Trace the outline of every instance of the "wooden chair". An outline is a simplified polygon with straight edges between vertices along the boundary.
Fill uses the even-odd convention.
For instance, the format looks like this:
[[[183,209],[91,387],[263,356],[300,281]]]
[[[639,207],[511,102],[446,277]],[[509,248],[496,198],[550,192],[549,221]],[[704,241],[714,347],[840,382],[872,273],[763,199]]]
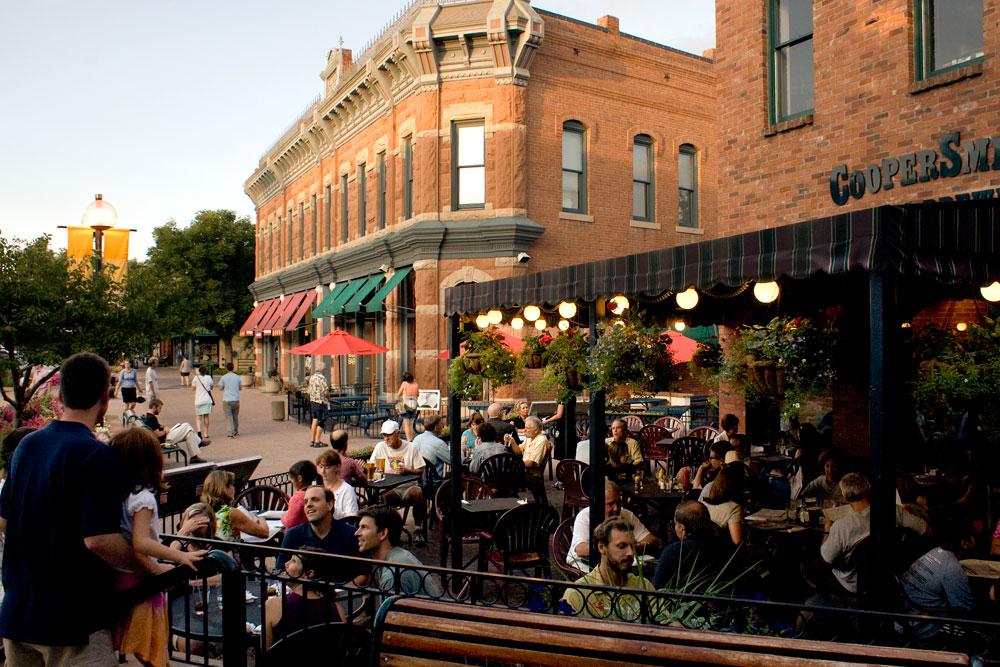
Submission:
[[[538,503],[529,503],[510,510],[503,514],[497,522],[493,535],[493,547],[486,555],[488,561],[502,573],[510,574],[515,570],[526,570],[535,567],[535,576],[539,577],[548,576],[550,570],[549,563],[549,540],[559,524],[559,515],[551,506]],[[481,569],[485,569],[485,563],[481,560]]]
[[[589,506],[589,499],[584,490],[582,484],[583,473],[590,466],[574,459],[567,459],[559,462],[556,468],[556,478],[563,484],[564,496],[562,515],[563,520],[570,519],[576,515],[579,509]]]
[[[550,546],[551,560],[567,580],[572,581],[579,579],[582,573],[575,568],[567,564],[566,560],[572,540],[573,529],[575,520],[571,518],[563,520],[553,533],[550,539]]]
[[[642,420],[639,416],[633,415],[623,415],[625,416],[619,417],[626,425],[630,434],[634,437],[640,432],[644,425]]]
[[[251,511],[264,512],[274,510],[288,510],[289,497],[281,490],[275,487],[266,485],[256,485],[247,488],[236,496],[234,503]]]
[[[451,512],[451,479],[446,479],[439,485],[435,494],[434,507],[439,533],[440,562],[442,567],[446,567],[449,547]],[[462,499],[467,500],[476,500],[492,498],[493,494],[491,488],[484,482],[476,477],[466,476],[463,481]],[[478,530],[463,530],[462,538],[463,544],[478,544],[481,539],[490,539],[492,535],[487,535]]]
[[[655,420],[653,424],[666,428],[674,438],[684,437],[686,433],[684,424],[682,420],[673,416],[664,416]]]
[[[715,437],[719,435],[720,431],[710,426],[699,426],[689,431],[687,435],[691,437],[700,438],[709,442],[715,439]]]
[[[516,497],[525,485],[526,474],[522,459],[510,453],[502,453],[488,458],[480,465],[479,476],[491,488],[493,497]]]

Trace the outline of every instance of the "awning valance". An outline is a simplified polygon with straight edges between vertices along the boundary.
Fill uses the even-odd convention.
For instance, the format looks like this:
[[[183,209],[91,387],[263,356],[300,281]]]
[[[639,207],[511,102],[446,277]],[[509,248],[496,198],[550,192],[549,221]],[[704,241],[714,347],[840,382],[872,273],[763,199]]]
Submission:
[[[986,200],[879,207],[723,238],[550,270],[501,280],[461,285],[445,290],[446,314],[479,312],[491,308],[515,308],[529,304],[554,305],[561,301],[592,301],[617,294],[653,296],[690,287],[738,286],[749,280],[800,279],[821,272],[835,275],[853,270],[890,271],[903,276],[925,276],[943,283],[970,282],[984,284],[1000,277],[1000,202]]]

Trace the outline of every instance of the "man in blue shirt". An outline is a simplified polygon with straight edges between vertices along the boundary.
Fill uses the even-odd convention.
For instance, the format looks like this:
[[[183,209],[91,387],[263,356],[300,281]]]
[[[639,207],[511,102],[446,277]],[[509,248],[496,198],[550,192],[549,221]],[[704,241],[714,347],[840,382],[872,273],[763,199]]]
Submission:
[[[313,484],[304,492],[304,513],[308,522],[289,529],[282,542],[281,548],[298,549],[307,546],[315,547],[332,554],[357,557],[361,556],[353,527],[333,518],[334,504],[334,494],[323,486]],[[330,570],[334,580],[340,582],[353,581],[354,585],[362,586],[367,584],[369,580],[368,567],[360,561],[340,561]],[[276,566],[278,571],[282,571],[288,555],[283,553],[278,558]]]
[[[241,385],[240,376],[234,372],[234,366],[233,362],[227,362],[226,367],[228,372],[219,379],[219,384],[223,389],[223,412],[226,417],[228,426],[227,437],[233,438],[239,435],[238,430]]]
[[[0,628],[8,665],[34,664],[117,665],[110,629],[113,620],[112,565],[125,568],[134,565],[131,549],[119,531],[122,508],[118,467],[113,451],[94,437],[93,429],[107,412],[110,371],[104,359],[88,352],[70,356],[61,367],[60,393],[65,409],[62,418],[25,437],[14,455],[0,499],[0,527],[6,538],[2,570],[5,595],[0,611]]]
[[[444,477],[444,466],[451,463],[451,453],[450,446],[440,436],[443,428],[444,418],[437,414],[424,420],[425,430],[414,438],[413,443],[418,449],[425,460],[434,466],[439,478]]]

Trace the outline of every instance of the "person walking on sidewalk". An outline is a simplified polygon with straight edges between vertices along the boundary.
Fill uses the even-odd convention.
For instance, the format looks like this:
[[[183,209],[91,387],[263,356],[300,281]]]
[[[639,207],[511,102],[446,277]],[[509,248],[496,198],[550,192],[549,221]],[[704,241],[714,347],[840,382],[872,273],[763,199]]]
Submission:
[[[156,357],[149,357],[148,366],[145,373],[145,393],[147,401],[156,398],[160,398],[160,389],[156,369],[158,365],[158,361]]]
[[[202,365],[199,369],[199,374],[193,378],[192,384],[194,388],[195,398],[196,427],[199,435],[203,440],[203,444],[207,444],[210,440],[209,432],[210,426],[210,416],[215,402],[211,392],[213,384],[207,365]]]
[[[180,377],[182,386],[190,386],[191,380],[190,376],[192,369],[192,364],[187,355],[182,355],[182,359],[179,366]]]
[[[315,371],[309,380],[308,387],[312,419],[311,426],[311,447],[321,448],[326,446],[322,441],[325,428],[325,423],[329,394],[329,385],[324,374],[326,367],[324,363],[320,362],[315,365]]]
[[[227,422],[228,428],[227,437],[233,438],[239,435],[239,416],[241,383],[240,376],[234,372],[234,366],[233,362],[227,362],[226,367],[228,372],[220,378],[218,382],[223,391],[223,409]]]

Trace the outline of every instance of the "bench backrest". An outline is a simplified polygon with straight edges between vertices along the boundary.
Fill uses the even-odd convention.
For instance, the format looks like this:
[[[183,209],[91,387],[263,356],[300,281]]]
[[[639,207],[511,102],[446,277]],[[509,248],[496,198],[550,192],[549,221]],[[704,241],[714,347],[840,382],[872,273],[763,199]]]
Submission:
[[[371,665],[418,665],[467,664],[468,659],[551,667],[560,667],[569,664],[580,667],[629,664],[644,665],[702,665],[764,667],[840,667],[853,664],[902,666],[969,665],[967,655],[925,650],[838,643],[711,632],[570,617],[397,597],[385,601],[376,615]]]
[[[224,470],[232,472],[235,476],[235,485],[237,493],[245,489],[249,480],[262,460],[262,456],[252,456],[216,463],[215,465],[217,470]]]
[[[198,502],[204,480],[210,472],[216,469],[216,464],[211,462],[204,463],[169,469],[164,472],[164,478],[169,488],[161,497],[159,512],[162,518],[174,513],[181,512],[194,502]]]

